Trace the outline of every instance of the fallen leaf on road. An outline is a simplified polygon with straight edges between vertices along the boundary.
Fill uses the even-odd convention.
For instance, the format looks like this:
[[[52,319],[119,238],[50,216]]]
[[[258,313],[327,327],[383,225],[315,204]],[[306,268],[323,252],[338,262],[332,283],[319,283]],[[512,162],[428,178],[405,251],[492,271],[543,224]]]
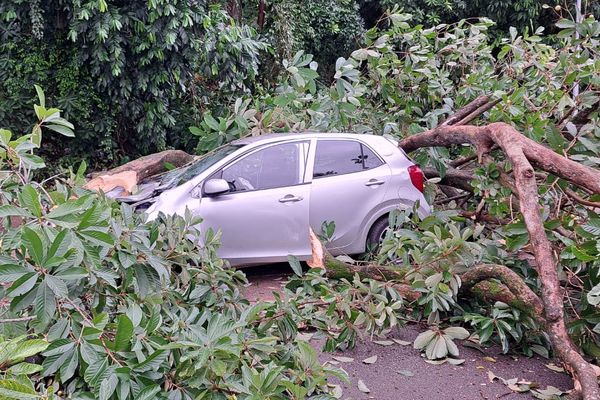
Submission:
[[[487,356],[482,358],[484,359],[482,360],[485,360],[489,362],[496,363],[496,359],[495,359],[492,357]]]
[[[443,359],[439,360],[425,360],[425,362],[426,362],[433,365],[440,365],[446,363],[447,359]]]
[[[370,393],[370,389],[366,386],[362,380],[358,380],[357,385],[359,390],[364,393]]]
[[[554,364],[555,363],[552,363],[544,365],[549,369],[556,372],[565,372],[564,368],[561,367]]]
[[[400,340],[398,339],[392,339],[394,342],[398,344],[403,346],[407,346],[411,344],[412,344],[412,342]]]
[[[489,382],[495,382],[493,381],[499,378],[491,371],[488,371],[488,378]]]
[[[412,371],[408,370],[398,370],[397,372],[402,375],[407,377],[411,377],[415,375],[414,374]]]
[[[373,364],[377,361],[378,357],[379,356],[375,355],[374,356],[364,359],[362,362],[366,364]]]
[[[385,346],[389,346],[394,344],[394,342],[390,340],[380,340],[382,341],[377,340],[372,342],[375,343],[379,345]]]
[[[337,361],[344,363],[354,362],[354,358],[339,356],[333,356],[332,358]]]
[[[546,389],[542,389],[532,390],[532,394],[537,398],[545,400],[552,400],[560,397],[564,392],[557,388],[552,386],[547,386],[547,388]]]
[[[484,349],[477,343],[473,342],[469,340],[465,340],[467,341],[462,342],[463,346],[473,348],[481,352],[482,353],[484,353]]]
[[[464,359],[460,359],[448,358],[447,361],[449,364],[456,365],[460,365],[464,363],[465,361]]]
[[[342,397],[343,393],[343,391],[340,385],[334,385],[330,393],[334,398],[339,399]]]

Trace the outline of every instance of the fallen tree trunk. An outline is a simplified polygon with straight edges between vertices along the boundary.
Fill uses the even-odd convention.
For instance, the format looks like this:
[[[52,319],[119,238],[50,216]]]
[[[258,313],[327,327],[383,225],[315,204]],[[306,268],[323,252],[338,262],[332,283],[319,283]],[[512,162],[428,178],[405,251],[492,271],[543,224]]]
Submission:
[[[123,165],[98,174],[86,184],[86,188],[92,190],[107,192],[119,187],[123,188],[123,194],[131,194],[135,186],[146,178],[159,174],[167,170],[167,165],[171,165],[175,167],[180,167],[192,161],[195,157],[181,150],[167,150],[162,152],[156,153],[136,159]]]
[[[464,293],[471,294],[488,301],[500,301],[513,306],[533,318],[542,325],[546,324],[543,311],[543,303],[539,298],[514,271],[503,265],[491,264],[481,264],[467,270],[461,277],[462,285],[460,290]],[[312,252],[312,258],[306,263],[312,268],[324,268],[327,277],[334,279],[345,279],[350,280],[356,275],[363,279],[373,279],[391,284],[406,300],[411,301],[417,300],[422,294],[413,289],[409,283],[405,282],[405,277],[412,267],[399,267],[369,264],[350,264],[340,260],[331,255],[311,228],[309,234]]]

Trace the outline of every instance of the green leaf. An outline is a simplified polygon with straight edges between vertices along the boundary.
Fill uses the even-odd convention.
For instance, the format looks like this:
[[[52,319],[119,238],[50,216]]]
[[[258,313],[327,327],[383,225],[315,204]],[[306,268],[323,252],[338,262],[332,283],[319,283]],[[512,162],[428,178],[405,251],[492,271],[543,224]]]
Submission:
[[[53,316],[56,310],[56,302],[54,294],[52,290],[48,285],[45,279],[39,286],[36,294],[35,303],[35,310],[38,321],[45,324],[49,323]]]
[[[515,236],[507,236],[506,239],[506,244],[508,249],[512,251],[516,251],[523,247],[524,246],[529,242],[529,236],[526,232],[526,234],[523,234]]]
[[[17,344],[8,354],[1,353],[0,360],[0,365],[10,360],[15,361],[19,361],[37,354],[45,350],[49,345],[48,341],[41,339],[30,339]]]
[[[116,374],[111,374],[103,379],[100,385],[98,398],[101,400],[107,400],[111,397],[114,392],[116,388],[118,383],[118,379]]]
[[[587,222],[587,223],[581,225],[581,228],[585,231],[594,235],[599,236],[600,236],[600,218],[590,218]]]
[[[40,106],[45,108],[45,95],[43,90],[38,84],[34,85],[38,97],[39,103]]]
[[[39,266],[43,265],[44,258],[44,254],[43,245],[41,240],[37,233],[28,227],[24,227],[21,234],[23,241],[23,243],[33,261]]]
[[[596,306],[600,303],[600,284],[599,284],[595,286],[587,293],[587,300],[589,304]]]
[[[56,219],[67,216],[71,216],[76,213],[82,210],[85,205],[85,202],[75,201],[68,201],[59,205],[55,208],[50,211],[46,216],[47,218],[52,219]]]
[[[20,156],[22,163],[30,169],[34,170],[35,169],[40,169],[45,167],[45,164],[42,158],[38,156],[33,154],[25,153],[26,154],[21,154]]]
[[[42,366],[37,364],[33,364],[25,362],[22,362],[11,367],[7,369],[7,373],[14,375],[30,375],[42,371]]]
[[[426,354],[427,358],[432,360],[444,358],[448,355],[447,343],[443,336],[437,335],[427,346],[426,350]]]
[[[78,366],[79,366],[79,356],[77,351],[74,349],[70,353],[70,355],[64,362],[60,368],[60,377],[62,383],[66,382],[74,376]]]
[[[4,206],[0,206],[0,218],[4,218],[12,216],[16,216],[28,218],[32,218],[34,216],[30,212],[22,208],[11,205],[2,205]]]
[[[0,379],[0,399],[28,400],[29,399],[38,399],[40,398],[34,389],[21,383],[11,379]]]
[[[571,20],[567,19],[560,19],[556,24],[557,27],[563,29],[575,28],[575,22]]]
[[[443,330],[444,334],[454,339],[464,340],[465,339],[469,337],[469,333],[465,328],[459,327],[449,327]]]
[[[20,195],[20,199],[21,205],[27,208],[34,216],[38,217],[42,217],[42,207],[40,202],[40,198],[38,193],[31,184],[26,184],[23,188]]]
[[[136,400],[152,400],[156,398],[156,394],[160,392],[160,386],[156,385],[154,385],[146,387],[135,396]]]
[[[301,265],[297,257],[293,255],[288,255],[288,262],[294,272],[297,276],[302,277],[303,273],[303,270]]]
[[[66,284],[63,280],[58,277],[48,274],[45,277],[45,281],[48,286],[53,292],[57,298],[64,298],[68,297],[68,290]]]
[[[73,130],[65,126],[60,125],[56,124],[50,124],[48,125],[44,125],[44,127],[68,137],[75,137]]]
[[[125,315],[120,315],[118,318],[118,323],[115,337],[114,346],[114,351],[127,351],[130,346],[130,342],[133,336],[134,330],[133,324],[129,318]]]
[[[583,249],[580,249],[575,246],[569,246],[568,249],[579,261],[585,262],[589,262],[593,261],[597,259],[597,257],[586,253]]]
[[[90,364],[87,368],[84,374],[84,379],[89,385],[93,386],[97,386],[107,375],[108,365],[108,361],[107,357],[103,357],[102,361],[100,361]]]
[[[86,269],[79,267],[72,267],[74,268],[69,268],[58,272],[54,275],[57,277],[64,280],[75,280],[85,278],[89,275]]]
[[[7,291],[7,294],[11,297],[16,297],[21,296],[27,293],[32,290],[37,282],[39,275],[34,272],[30,272],[25,274],[16,280]]]
[[[65,239],[67,232],[67,230],[63,229],[57,234],[52,243],[50,247],[46,256],[46,261],[51,258],[55,256],[60,248]]]
[[[21,265],[11,264],[0,265],[0,283],[4,283],[11,282],[15,281],[21,277],[25,274],[35,272]]]
[[[169,353],[161,349],[154,352],[143,361],[135,366],[134,370],[138,372],[143,372],[155,370],[159,368],[159,367],[166,358]]]
[[[426,347],[436,336],[436,332],[432,331],[433,330],[429,330],[419,334],[413,343],[413,347],[416,349],[422,349]]]
[[[89,230],[81,231],[80,232],[81,235],[86,237],[94,243],[102,246],[107,245],[111,246],[114,245],[114,240],[113,236],[105,232]]]

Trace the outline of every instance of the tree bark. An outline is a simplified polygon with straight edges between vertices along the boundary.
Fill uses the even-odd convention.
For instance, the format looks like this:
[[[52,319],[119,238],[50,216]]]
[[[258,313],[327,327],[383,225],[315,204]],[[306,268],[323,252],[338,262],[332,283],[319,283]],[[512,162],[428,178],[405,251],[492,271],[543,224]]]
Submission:
[[[139,181],[166,171],[166,164],[170,164],[175,167],[179,167],[191,162],[195,157],[181,150],[167,150],[142,157],[102,173],[99,175],[113,175],[127,171],[131,171],[135,172]]]
[[[118,187],[123,187],[123,195],[130,194],[135,186],[146,178],[157,175],[167,170],[166,165],[170,164],[176,167],[182,166],[192,161],[195,157],[181,150],[168,150],[139,158],[116,168],[97,174],[84,186],[91,190],[101,190],[106,193]]]
[[[265,12],[265,0],[259,0],[258,14],[257,21],[258,27],[260,32],[261,30],[261,33],[264,27],[266,10]]]
[[[485,158],[491,162],[491,149],[497,145],[505,154],[513,166],[514,190],[519,199],[519,204],[529,235],[536,262],[536,266],[541,286],[541,299],[543,303],[545,326],[555,351],[573,375],[576,382],[581,384],[581,391],[585,400],[600,399],[600,393],[594,369],[582,356],[570,339],[565,326],[563,301],[557,270],[557,261],[553,256],[551,245],[546,235],[540,215],[538,189],[533,166],[568,181],[595,194],[600,194],[600,172],[571,160],[522,135],[511,126],[504,123],[493,123],[483,126],[459,125],[442,124],[437,128],[404,138],[400,144],[404,151],[411,152],[423,147],[441,146],[446,147],[462,144],[470,144],[474,146],[480,161]],[[478,98],[476,105],[469,105],[464,108],[478,110],[482,107]],[[472,117],[474,112],[467,113],[462,110],[456,114],[467,114],[458,123]]]

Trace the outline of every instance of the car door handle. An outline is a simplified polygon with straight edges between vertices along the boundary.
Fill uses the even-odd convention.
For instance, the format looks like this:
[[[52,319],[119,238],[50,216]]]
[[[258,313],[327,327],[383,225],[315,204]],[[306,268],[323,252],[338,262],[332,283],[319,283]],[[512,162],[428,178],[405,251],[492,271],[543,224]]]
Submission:
[[[303,197],[301,196],[296,196],[289,194],[279,199],[279,202],[284,203],[293,202],[297,202],[303,200]]]
[[[383,181],[375,179],[370,179],[369,181],[364,184],[367,186],[377,186],[381,185],[385,183],[385,181]]]

